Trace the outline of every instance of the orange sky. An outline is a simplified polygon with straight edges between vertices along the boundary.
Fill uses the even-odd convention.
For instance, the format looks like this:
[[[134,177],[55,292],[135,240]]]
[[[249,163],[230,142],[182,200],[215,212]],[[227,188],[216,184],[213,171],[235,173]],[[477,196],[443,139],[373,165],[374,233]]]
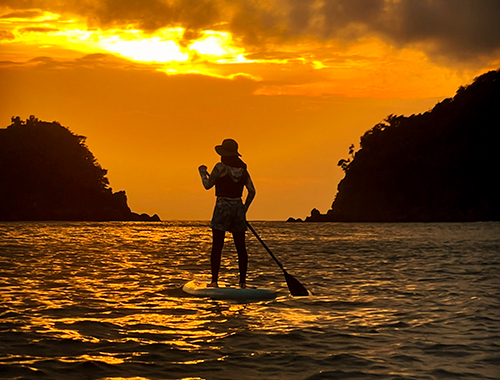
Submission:
[[[196,169],[200,164],[212,167],[219,159],[213,148],[228,136],[237,140],[258,191],[249,213],[249,219],[279,220],[307,216],[314,207],[325,213],[330,207],[343,174],[335,163],[346,157],[350,143],[358,144],[360,135],[390,114],[423,113],[483,72],[500,67],[500,2],[492,0],[240,0],[0,0],[0,81],[2,88],[0,127],[7,127],[12,116],[27,118],[32,114],[44,121],[56,121],[87,138],[87,144],[107,173],[114,191],[126,190],[132,211],[159,214],[162,219],[210,219],[215,193],[203,189]]]

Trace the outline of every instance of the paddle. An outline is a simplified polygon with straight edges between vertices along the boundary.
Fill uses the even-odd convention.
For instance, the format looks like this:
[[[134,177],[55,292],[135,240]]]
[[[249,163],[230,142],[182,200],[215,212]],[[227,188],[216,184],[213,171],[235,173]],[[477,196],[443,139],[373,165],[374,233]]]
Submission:
[[[294,296],[308,296],[309,293],[305,287],[296,279],[291,275],[287,273],[283,266],[275,256],[253,228],[247,221],[247,225],[252,232],[282,270],[285,276],[286,281],[291,294]]]

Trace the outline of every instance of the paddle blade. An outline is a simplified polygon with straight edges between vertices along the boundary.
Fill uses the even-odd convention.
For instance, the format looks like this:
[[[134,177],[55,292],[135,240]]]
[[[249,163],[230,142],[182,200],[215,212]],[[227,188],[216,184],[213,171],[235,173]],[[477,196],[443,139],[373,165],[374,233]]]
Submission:
[[[284,273],[287,284],[291,294],[294,296],[307,296],[310,294],[309,293],[305,287],[296,279],[291,275],[289,274],[284,270]]]

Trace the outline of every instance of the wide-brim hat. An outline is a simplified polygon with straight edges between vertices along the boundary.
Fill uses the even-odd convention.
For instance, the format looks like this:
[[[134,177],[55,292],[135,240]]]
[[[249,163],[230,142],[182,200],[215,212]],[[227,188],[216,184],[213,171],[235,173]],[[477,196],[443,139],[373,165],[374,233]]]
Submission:
[[[215,149],[218,154],[222,156],[240,156],[242,155],[238,153],[238,145],[236,141],[232,139],[225,139],[222,143],[221,145],[216,145]]]

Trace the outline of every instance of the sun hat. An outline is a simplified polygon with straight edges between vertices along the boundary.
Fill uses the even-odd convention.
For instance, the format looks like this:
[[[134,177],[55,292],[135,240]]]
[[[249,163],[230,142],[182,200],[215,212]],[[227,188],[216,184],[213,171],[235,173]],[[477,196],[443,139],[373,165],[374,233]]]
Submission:
[[[232,139],[225,139],[222,143],[221,145],[216,145],[215,149],[218,154],[222,156],[240,156],[242,155],[238,153],[238,145],[236,141]]]

